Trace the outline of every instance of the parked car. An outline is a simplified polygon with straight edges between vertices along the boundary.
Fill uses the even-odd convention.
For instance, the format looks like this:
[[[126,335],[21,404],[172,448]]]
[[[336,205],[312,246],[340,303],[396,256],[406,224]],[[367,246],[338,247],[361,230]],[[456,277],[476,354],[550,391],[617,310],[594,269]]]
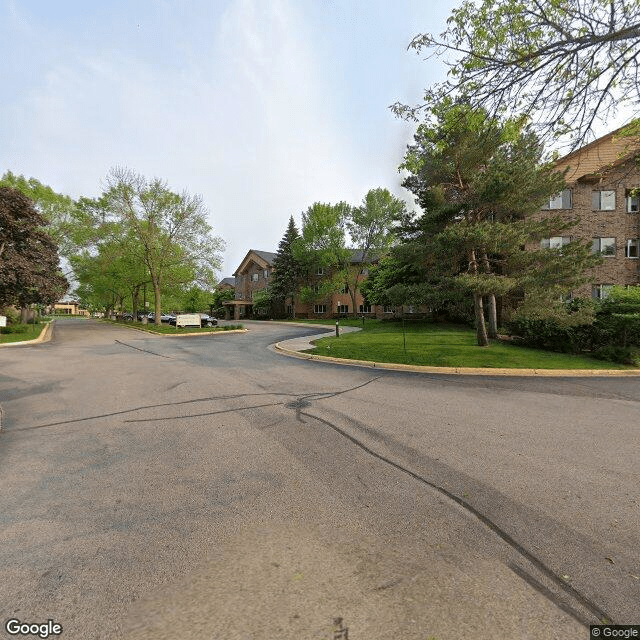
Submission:
[[[214,317],[210,316],[206,314],[200,314],[201,322],[201,327],[208,327],[217,326],[218,324],[218,320]]]

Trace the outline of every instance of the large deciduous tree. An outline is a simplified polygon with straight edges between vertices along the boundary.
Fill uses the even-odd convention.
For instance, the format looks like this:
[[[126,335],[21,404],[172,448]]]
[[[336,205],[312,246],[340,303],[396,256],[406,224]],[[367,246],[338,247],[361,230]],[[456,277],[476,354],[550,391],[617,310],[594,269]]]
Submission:
[[[378,259],[388,251],[394,241],[394,226],[406,215],[406,205],[402,200],[394,196],[385,188],[375,188],[368,191],[360,205],[350,209],[346,222],[346,226],[351,240],[351,246],[355,251],[357,260],[347,266],[346,277],[352,304],[353,314],[356,315],[356,296],[365,278],[363,272],[374,259]]]
[[[347,269],[352,257],[351,251],[346,245],[345,227],[351,208],[345,201],[335,204],[315,202],[302,215],[302,227],[301,236],[294,243],[294,256],[300,265],[305,283],[300,290],[301,299],[306,302],[321,299],[347,286]],[[321,270],[324,274],[319,282],[316,275]]]
[[[14,304],[23,307],[33,304],[51,304],[60,299],[67,290],[68,282],[59,269],[59,257],[54,239],[45,231],[47,222],[43,216],[37,212],[32,201],[19,191],[9,187],[0,187],[0,306]]]
[[[433,106],[446,95],[464,96],[476,105],[483,106],[493,115],[503,112],[531,114],[543,138],[551,135],[570,135],[572,149],[581,146],[592,133],[598,120],[605,122],[624,106],[637,107],[640,97],[638,77],[640,57],[640,3],[635,0],[483,0],[479,2],[467,0],[449,16],[445,32],[437,36],[427,33],[416,36],[409,46],[416,50],[444,56],[449,69],[448,80],[427,90],[424,104],[416,107],[397,104],[392,107],[400,115],[414,115],[419,108]]]
[[[225,245],[220,238],[212,235],[212,230],[206,219],[207,211],[200,196],[183,193],[179,194],[170,190],[165,182],[159,179],[150,180],[128,169],[116,168],[111,170],[106,181],[107,188],[101,199],[107,216],[123,228],[125,234],[132,233],[138,241],[139,259],[147,268],[155,300],[155,323],[161,324],[161,297],[163,285],[194,282],[206,287],[214,286],[214,273],[220,266],[220,252]]]

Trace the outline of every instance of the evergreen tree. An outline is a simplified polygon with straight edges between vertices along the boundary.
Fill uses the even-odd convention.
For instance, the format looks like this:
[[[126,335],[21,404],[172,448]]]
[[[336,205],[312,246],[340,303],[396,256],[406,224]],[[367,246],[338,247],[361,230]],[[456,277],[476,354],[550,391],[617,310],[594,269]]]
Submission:
[[[300,236],[293,217],[291,216],[285,233],[279,244],[276,256],[273,261],[273,272],[269,288],[271,301],[275,315],[283,314],[287,298],[291,299],[293,308],[300,281],[301,268],[293,253],[293,244]]]
[[[523,251],[525,245],[541,238],[554,236],[573,225],[555,218],[535,222],[532,217],[550,197],[564,188],[564,177],[548,164],[541,164],[542,145],[521,119],[501,120],[489,117],[486,111],[446,99],[431,110],[432,120],[420,126],[400,168],[410,172],[403,185],[413,192],[424,213],[417,223],[413,222],[414,236],[409,223],[409,235],[414,251],[421,248],[432,279],[441,282],[440,289],[448,287],[469,292],[473,298],[478,344],[488,346],[488,337],[497,337],[496,297],[527,287],[526,291],[559,297],[559,287],[567,291],[582,278],[582,271],[593,262],[589,246],[577,241],[559,250]],[[489,331],[485,320],[485,299],[488,303]],[[554,271],[545,267],[547,261],[554,262]]]

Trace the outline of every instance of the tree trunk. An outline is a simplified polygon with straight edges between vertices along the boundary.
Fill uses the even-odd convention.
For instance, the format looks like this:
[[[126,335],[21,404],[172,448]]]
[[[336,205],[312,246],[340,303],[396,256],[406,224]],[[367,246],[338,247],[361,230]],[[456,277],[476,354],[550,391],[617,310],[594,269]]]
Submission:
[[[154,279],[153,283],[155,302],[155,314],[154,325],[161,325],[161,300],[160,285],[158,280]]]
[[[493,339],[497,339],[498,335],[497,320],[497,308],[495,294],[491,293],[492,294],[488,294],[488,307],[487,311],[488,317],[488,334],[489,338]]]
[[[489,346],[489,341],[485,321],[482,295],[478,293],[474,292],[474,307],[476,324],[477,342],[479,346]]]
[[[488,336],[492,339],[497,339],[498,335],[497,324],[497,311],[495,294],[491,292],[488,296]],[[487,252],[483,248],[482,253],[482,263],[485,274],[490,274],[491,270]]]

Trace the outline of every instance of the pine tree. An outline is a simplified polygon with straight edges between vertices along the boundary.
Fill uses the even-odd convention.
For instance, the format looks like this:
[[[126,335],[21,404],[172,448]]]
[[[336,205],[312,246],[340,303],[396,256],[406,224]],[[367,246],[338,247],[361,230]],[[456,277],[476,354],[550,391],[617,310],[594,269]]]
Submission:
[[[270,287],[271,298],[276,316],[283,313],[287,299],[291,299],[293,308],[295,308],[295,299],[299,286],[301,274],[301,269],[293,254],[293,244],[300,236],[294,220],[291,216],[285,233],[279,244],[276,256],[273,261],[273,272]]]

